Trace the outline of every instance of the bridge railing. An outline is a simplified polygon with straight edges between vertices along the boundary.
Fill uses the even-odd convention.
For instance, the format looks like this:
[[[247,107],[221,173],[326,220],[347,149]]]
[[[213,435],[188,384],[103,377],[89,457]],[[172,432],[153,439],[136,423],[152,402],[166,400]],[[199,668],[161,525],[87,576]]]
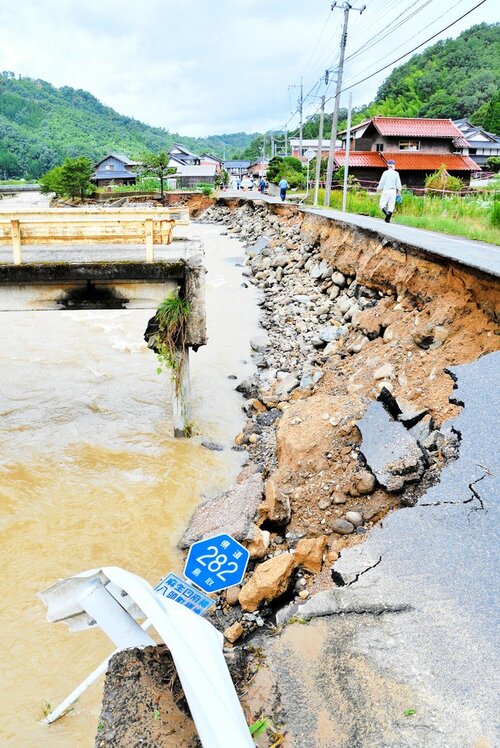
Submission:
[[[190,222],[188,208],[170,208],[150,210],[125,209],[73,210],[55,208],[43,211],[11,212],[0,212],[0,245],[12,245],[14,264],[22,264],[22,245],[33,245],[145,244],[146,262],[154,261],[154,246],[171,244],[173,229],[176,224],[186,225]]]

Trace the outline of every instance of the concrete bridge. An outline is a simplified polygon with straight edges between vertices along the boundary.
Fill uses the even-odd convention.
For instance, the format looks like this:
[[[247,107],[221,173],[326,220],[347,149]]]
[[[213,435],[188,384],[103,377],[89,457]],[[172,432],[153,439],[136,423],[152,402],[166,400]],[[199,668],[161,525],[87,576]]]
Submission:
[[[0,212],[0,312],[96,309],[156,309],[161,301],[170,296],[181,297],[188,302],[190,311],[186,325],[182,367],[172,388],[175,436],[183,436],[189,416],[189,350],[206,344],[206,333],[203,249],[199,241],[173,240],[172,232],[177,224],[185,225],[190,221],[187,209],[163,209],[133,210],[109,209],[91,210],[67,209]]]

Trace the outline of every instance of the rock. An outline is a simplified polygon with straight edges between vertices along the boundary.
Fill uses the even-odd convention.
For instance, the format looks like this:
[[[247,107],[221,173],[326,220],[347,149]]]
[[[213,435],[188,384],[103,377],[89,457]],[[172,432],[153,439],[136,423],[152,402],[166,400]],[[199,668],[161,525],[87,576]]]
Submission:
[[[359,495],[365,495],[373,492],[375,488],[376,484],[376,478],[369,470],[364,469],[357,472],[354,476],[354,484],[356,488]]]
[[[266,481],[265,488],[265,498],[259,508],[259,515],[258,524],[260,525],[267,520],[279,525],[286,525],[290,521],[291,513],[290,501],[288,495],[280,488],[276,484],[272,477]]]
[[[244,627],[240,621],[237,621],[224,630],[224,637],[228,642],[233,643],[239,639],[243,635],[245,631]]]
[[[324,551],[328,541],[327,537],[323,535],[315,538],[304,538],[299,541],[295,549],[295,558],[297,565],[316,573],[321,571]]]
[[[346,284],[345,276],[340,272],[336,271],[331,274],[331,279],[336,286],[343,288]]]
[[[275,390],[275,394],[278,398],[282,398],[291,392],[297,387],[299,386],[299,381],[293,374],[289,374],[284,377],[278,384]]]
[[[267,553],[270,543],[270,534],[267,530],[262,530],[258,527],[254,525],[250,542],[245,541],[245,544],[250,553],[250,559],[262,559]]]
[[[249,248],[249,252],[250,252],[256,255],[260,254],[265,248],[267,248],[270,243],[270,239],[266,236],[262,236]]]
[[[251,398],[256,397],[258,392],[258,388],[257,383],[254,377],[247,378],[249,379],[244,380],[236,386],[235,390],[243,394],[245,398]]]
[[[250,346],[255,352],[262,353],[266,352],[269,345],[269,339],[267,335],[263,334],[259,334],[254,336],[250,339]]]
[[[246,435],[242,432],[241,432],[235,437],[234,442],[234,444],[238,447],[242,446],[246,438]]]
[[[336,303],[338,308],[342,315],[346,315],[345,314],[355,302],[352,298],[344,294],[338,297]]]
[[[318,338],[325,343],[329,343],[333,341],[338,340],[342,337],[345,337],[348,333],[348,328],[344,325],[336,327],[332,326],[328,326],[319,330],[318,334]]]
[[[373,373],[373,378],[376,380],[383,380],[392,378],[394,370],[392,364],[387,363],[376,369]]]
[[[279,255],[271,259],[271,267],[276,268],[280,267],[282,268],[287,266],[289,261],[288,257],[285,255]]]
[[[332,529],[335,533],[343,535],[352,534],[355,528],[352,523],[344,519],[337,519],[332,522]]]
[[[357,528],[358,527],[363,524],[363,519],[362,515],[358,512],[354,511],[350,511],[345,514],[345,519]]]
[[[253,527],[262,499],[264,485],[261,473],[255,473],[241,483],[234,486],[227,491],[199,505],[192,516],[187,529],[178,544],[180,549],[186,549],[198,540],[208,536],[226,532],[240,542],[246,539]]]
[[[291,576],[296,565],[294,553],[285,552],[270,559],[257,566],[252,577],[242,588],[239,595],[239,601],[242,608],[247,611],[255,611],[263,601],[267,602],[281,596],[288,588]]]
[[[203,439],[201,443],[201,445],[207,449],[214,451],[222,451],[224,450],[224,446],[216,442],[211,441],[204,439]]]
[[[323,511],[327,509],[331,504],[332,503],[330,498],[322,498],[318,503],[318,508]]]
[[[230,587],[226,590],[226,603],[231,606],[235,606],[238,602],[238,598],[240,590],[241,589],[239,585],[235,585]]]
[[[262,413],[267,411],[267,409],[265,405],[257,398],[252,398],[251,403],[253,410],[257,413]]]
[[[423,453],[415,439],[401,423],[392,419],[380,402],[371,402],[362,420],[357,424],[362,436],[362,442],[360,450],[379,483],[389,491],[396,492],[402,490],[405,483],[419,481],[423,473],[425,466]]]

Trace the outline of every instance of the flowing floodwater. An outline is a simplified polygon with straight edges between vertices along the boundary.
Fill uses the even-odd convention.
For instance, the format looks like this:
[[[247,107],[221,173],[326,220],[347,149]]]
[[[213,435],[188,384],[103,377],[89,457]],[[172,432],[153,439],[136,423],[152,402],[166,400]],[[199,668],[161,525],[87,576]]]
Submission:
[[[182,562],[174,546],[200,496],[228,486],[241,464],[241,454],[230,449],[234,435],[242,428],[241,401],[228,374],[246,377],[250,371],[248,338],[258,330],[254,288],[241,288],[241,244],[222,236],[214,226],[193,225],[181,233],[205,242],[207,271],[208,346],[191,356],[193,417],[203,435],[225,445],[224,452],[210,452],[194,440],[174,440],[171,436],[169,379],[156,374],[156,357],[144,346],[143,335],[150,311],[0,312],[0,385],[1,611],[3,654],[2,695],[3,713],[0,725],[0,744],[25,748],[92,746],[98,721],[102,681],[81,698],[71,713],[50,727],[39,723],[46,702],[55,707],[114,647],[99,630],[70,634],[64,624],[46,624],[44,607],[34,596],[59,578],[98,566],[119,565],[155,582],[170,569],[179,571]]]

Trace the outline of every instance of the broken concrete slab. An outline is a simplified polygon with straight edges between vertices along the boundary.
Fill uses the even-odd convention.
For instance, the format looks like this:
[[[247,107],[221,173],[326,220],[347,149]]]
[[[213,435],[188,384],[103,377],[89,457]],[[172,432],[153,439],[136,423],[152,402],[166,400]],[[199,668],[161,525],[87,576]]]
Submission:
[[[223,532],[229,534],[239,541],[253,540],[254,522],[258,515],[258,509],[263,497],[264,483],[260,473],[255,473],[239,484],[234,485],[231,489],[199,505],[192,516],[187,529],[178,544],[179,548],[186,549],[193,543],[205,537],[209,537]]]
[[[373,402],[368,407],[363,418],[357,424],[362,436],[361,453],[380,484],[392,492],[401,491],[406,483],[415,482],[421,478],[425,467],[424,455],[416,440],[401,423],[392,419],[380,402]]]
[[[252,253],[256,255],[260,254],[270,243],[270,240],[267,236],[263,235],[250,247],[246,250],[248,253]]]
[[[497,604],[499,592],[497,568],[499,533],[500,462],[495,440],[500,404],[499,390],[491,386],[500,375],[500,352],[452,370],[458,381],[454,395],[466,405],[453,424],[462,434],[459,459],[444,466],[440,482],[427,491],[416,507],[401,509],[385,517],[383,524],[373,530],[365,543],[343,551],[333,570],[343,585],[321,593],[289,613],[299,621],[321,616],[304,627],[297,623],[284,629],[285,635],[273,638],[266,647],[266,662],[276,676],[288,730],[298,748],[315,745],[402,748],[491,748],[498,743],[497,721],[500,662],[496,652],[500,629]],[[332,737],[322,743],[319,736],[332,725]],[[312,705],[308,693],[314,691],[316,703]],[[378,688],[382,688],[384,699],[378,699]]]

